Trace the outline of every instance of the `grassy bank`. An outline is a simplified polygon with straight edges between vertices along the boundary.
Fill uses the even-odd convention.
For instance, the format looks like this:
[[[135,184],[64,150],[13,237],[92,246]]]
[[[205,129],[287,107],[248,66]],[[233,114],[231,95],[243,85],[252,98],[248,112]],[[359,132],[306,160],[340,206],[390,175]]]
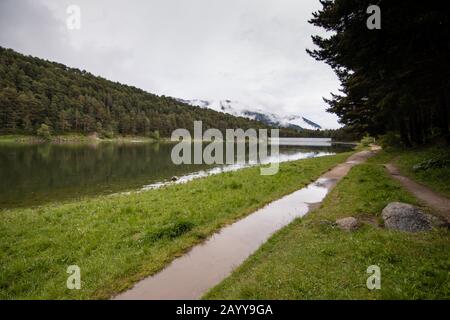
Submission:
[[[379,226],[381,209],[391,201],[399,201],[416,204],[416,200],[388,176],[381,164],[386,160],[391,159],[393,155],[383,153],[364,164],[354,167],[347,177],[343,179],[327,197],[322,205],[302,219],[297,220],[276,234],[229,277],[206,295],[206,299],[417,299],[450,298],[450,236],[448,230],[436,230],[427,233],[409,234],[387,230]],[[333,222],[339,217],[353,216],[365,222],[359,230],[353,233],[344,232],[334,226]],[[369,265],[378,265],[381,269],[381,290],[369,291],[366,286],[366,281],[369,275],[366,271]]]
[[[248,214],[267,203],[304,186],[335,165],[348,157],[349,153],[332,156],[303,160],[281,164],[279,173],[272,176],[261,176],[257,167],[231,172],[196,180],[183,185],[173,185],[166,188],[128,195],[101,197],[71,203],[47,205],[35,208],[6,210],[0,211],[0,299],[25,298],[48,298],[52,299],[69,298],[106,298],[130,286],[135,281],[158,271],[173,259],[224,225]],[[81,269],[82,290],[67,290],[66,285],[67,275],[66,270],[69,265],[78,265]]]
[[[100,138],[95,135],[69,134],[65,135],[59,135],[51,136],[50,140],[46,140],[40,137],[33,135],[0,135],[0,143],[10,143],[33,144],[44,143],[67,144],[89,143],[110,142],[134,143],[137,142],[166,142],[171,140],[167,138],[162,138],[158,140],[153,139],[148,137],[136,136],[119,136],[112,138]]]

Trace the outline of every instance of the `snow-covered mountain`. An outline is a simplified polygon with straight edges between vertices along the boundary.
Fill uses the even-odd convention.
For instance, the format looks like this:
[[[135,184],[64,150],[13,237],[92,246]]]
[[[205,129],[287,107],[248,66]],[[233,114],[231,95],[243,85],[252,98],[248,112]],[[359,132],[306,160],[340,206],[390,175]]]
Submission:
[[[260,121],[273,126],[297,129],[309,129],[313,130],[322,129],[322,126],[300,115],[291,115],[283,116],[261,110],[261,109],[251,107],[237,101],[225,100],[205,100],[195,99],[193,100],[177,99],[179,101],[187,104],[204,108],[209,108],[214,110],[231,114],[235,116],[240,116]]]

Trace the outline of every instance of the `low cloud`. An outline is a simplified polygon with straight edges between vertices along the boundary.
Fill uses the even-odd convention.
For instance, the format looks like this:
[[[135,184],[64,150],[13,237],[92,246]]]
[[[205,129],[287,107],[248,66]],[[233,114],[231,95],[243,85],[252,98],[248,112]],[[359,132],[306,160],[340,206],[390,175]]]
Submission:
[[[236,100],[261,109],[281,114],[300,114],[327,127],[335,128],[339,126],[335,116],[325,112],[326,106],[321,98],[338,89],[338,80],[329,67],[313,60],[304,50],[313,46],[310,37],[319,31],[307,23],[311,13],[321,7],[318,0],[299,1],[295,0],[192,0],[188,1],[162,0],[145,1],[135,0],[131,2],[98,0],[59,1],[53,0],[1,0],[0,5],[0,45],[25,53],[60,62],[83,69],[112,80],[134,85],[150,92],[191,99],[225,99]],[[76,4],[81,8],[81,30],[68,30],[65,25],[67,5]]]

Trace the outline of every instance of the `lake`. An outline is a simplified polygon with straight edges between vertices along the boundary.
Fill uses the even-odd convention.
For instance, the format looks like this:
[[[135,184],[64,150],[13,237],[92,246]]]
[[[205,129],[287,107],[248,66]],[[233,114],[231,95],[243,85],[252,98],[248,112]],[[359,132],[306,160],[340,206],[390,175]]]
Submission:
[[[175,165],[171,160],[171,151],[174,145],[169,143],[130,143],[126,144],[104,143],[89,145],[72,145],[40,144],[32,145],[10,144],[0,145],[0,208],[9,208],[31,206],[57,201],[65,201],[90,196],[110,194],[121,192],[159,187],[170,180],[174,176],[180,177],[180,182],[207,175],[240,168],[240,166],[200,165]],[[303,146],[280,146],[280,161],[287,161],[320,156],[348,151],[351,147],[342,145],[332,145],[323,147]]]

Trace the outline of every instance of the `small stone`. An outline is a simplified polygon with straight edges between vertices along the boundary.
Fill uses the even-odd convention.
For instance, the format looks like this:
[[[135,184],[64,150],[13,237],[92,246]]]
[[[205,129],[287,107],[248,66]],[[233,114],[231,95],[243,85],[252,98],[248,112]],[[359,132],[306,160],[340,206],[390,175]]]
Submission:
[[[343,218],[336,220],[336,223],[340,229],[347,231],[353,231],[357,229],[358,227],[358,222],[356,218],[352,217],[346,217],[344,218]]]
[[[429,231],[434,227],[442,225],[441,220],[437,217],[423,213],[421,209],[415,206],[409,204],[397,202],[392,202],[385,207],[382,212],[382,218],[383,218],[385,227],[389,229],[398,230],[406,232],[416,232]]]
[[[175,182],[176,181],[180,179],[176,176],[173,176],[171,179],[171,181]]]

